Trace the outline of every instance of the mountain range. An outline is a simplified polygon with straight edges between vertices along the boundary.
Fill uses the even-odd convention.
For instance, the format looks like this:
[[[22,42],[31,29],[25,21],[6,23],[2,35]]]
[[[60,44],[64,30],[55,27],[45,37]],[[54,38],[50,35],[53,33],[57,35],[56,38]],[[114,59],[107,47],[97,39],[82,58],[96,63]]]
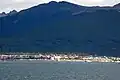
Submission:
[[[105,7],[94,6],[92,7],[82,6],[64,1],[60,2],[51,1],[51,2],[43,4],[38,5],[18,12],[14,10],[7,14],[3,12],[0,16],[0,47],[2,52],[85,52],[93,54],[109,56],[120,56],[120,8],[120,4],[117,4],[111,7],[107,6]]]

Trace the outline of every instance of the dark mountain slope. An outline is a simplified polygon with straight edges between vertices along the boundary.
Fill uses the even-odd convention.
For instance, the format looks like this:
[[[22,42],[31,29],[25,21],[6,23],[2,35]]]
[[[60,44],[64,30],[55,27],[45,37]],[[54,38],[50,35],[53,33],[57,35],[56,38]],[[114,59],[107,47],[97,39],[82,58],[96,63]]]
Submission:
[[[5,13],[5,12],[0,13],[0,17],[10,16],[16,14],[18,12],[15,10],[11,11],[9,13]]]
[[[5,12],[1,12],[3,13],[0,13],[0,17],[3,17],[7,15]]]
[[[116,8],[119,8],[120,10],[120,3],[117,4],[112,7]]]
[[[99,55],[120,56],[120,31],[119,33],[120,27],[120,22],[119,24],[120,18],[120,14],[118,10],[117,9],[109,8],[104,8],[86,7],[77,5],[65,2],[58,2],[60,3],[54,2],[49,2],[51,3],[39,5],[26,10],[24,10],[18,13],[11,16],[8,16],[0,18],[1,20],[1,29],[2,27],[1,34],[1,46],[3,49],[3,51],[14,51],[19,52],[17,51],[34,52],[50,52],[48,51],[55,52],[87,52],[91,53],[94,52],[98,54]]]

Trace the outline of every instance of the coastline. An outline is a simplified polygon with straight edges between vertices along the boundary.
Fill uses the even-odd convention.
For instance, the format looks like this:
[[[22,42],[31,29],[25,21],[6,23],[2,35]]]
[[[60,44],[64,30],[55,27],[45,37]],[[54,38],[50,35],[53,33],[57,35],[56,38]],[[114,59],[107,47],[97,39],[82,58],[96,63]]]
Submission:
[[[15,63],[13,62],[18,63],[39,63],[37,64],[44,63],[55,63],[64,62],[67,63],[65,62],[76,63],[101,63],[99,64],[104,63],[111,63],[120,64],[120,62],[91,62],[93,61],[90,62],[78,60],[62,60],[58,61],[54,60],[34,60],[24,59],[22,60],[3,60],[5,61],[0,60],[0,64],[3,63]]]
[[[80,62],[95,63],[93,62],[102,63],[120,63],[120,58],[118,57],[114,57],[100,56],[87,55],[83,55],[71,54],[33,54],[35,55],[27,54],[23,54],[19,55],[15,54],[14,55],[6,54],[8,55],[2,54],[0,56],[0,62],[16,61],[26,61],[30,62],[31,61],[46,61],[47,62],[51,61],[58,62]]]

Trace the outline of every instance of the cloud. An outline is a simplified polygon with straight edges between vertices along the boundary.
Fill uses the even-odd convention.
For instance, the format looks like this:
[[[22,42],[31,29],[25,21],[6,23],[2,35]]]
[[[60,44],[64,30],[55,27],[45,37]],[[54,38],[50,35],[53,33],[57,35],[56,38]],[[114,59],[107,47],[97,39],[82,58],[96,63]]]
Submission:
[[[11,0],[14,2],[20,3],[26,1],[24,0]]]
[[[105,0],[78,0],[76,1],[81,1],[87,3],[100,3],[104,1]]]
[[[104,1],[105,0],[74,0],[77,2],[81,2],[90,4],[91,3],[100,3]]]

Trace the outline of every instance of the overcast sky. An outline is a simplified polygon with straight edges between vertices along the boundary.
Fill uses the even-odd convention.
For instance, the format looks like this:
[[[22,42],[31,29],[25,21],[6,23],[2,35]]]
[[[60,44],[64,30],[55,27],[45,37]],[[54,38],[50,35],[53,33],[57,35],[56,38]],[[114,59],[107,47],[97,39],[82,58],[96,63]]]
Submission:
[[[4,12],[2,11],[8,12],[14,9],[19,11],[19,10],[31,7],[42,3],[46,3],[50,1],[53,1],[51,0],[0,0],[0,12]],[[81,5],[90,6],[106,6],[111,5],[109,6],[116,4],[120,2],[120,0],[63,0],[66,1],[74,3]],[[56,1],[64,1],[62,0],[53,0]]]

